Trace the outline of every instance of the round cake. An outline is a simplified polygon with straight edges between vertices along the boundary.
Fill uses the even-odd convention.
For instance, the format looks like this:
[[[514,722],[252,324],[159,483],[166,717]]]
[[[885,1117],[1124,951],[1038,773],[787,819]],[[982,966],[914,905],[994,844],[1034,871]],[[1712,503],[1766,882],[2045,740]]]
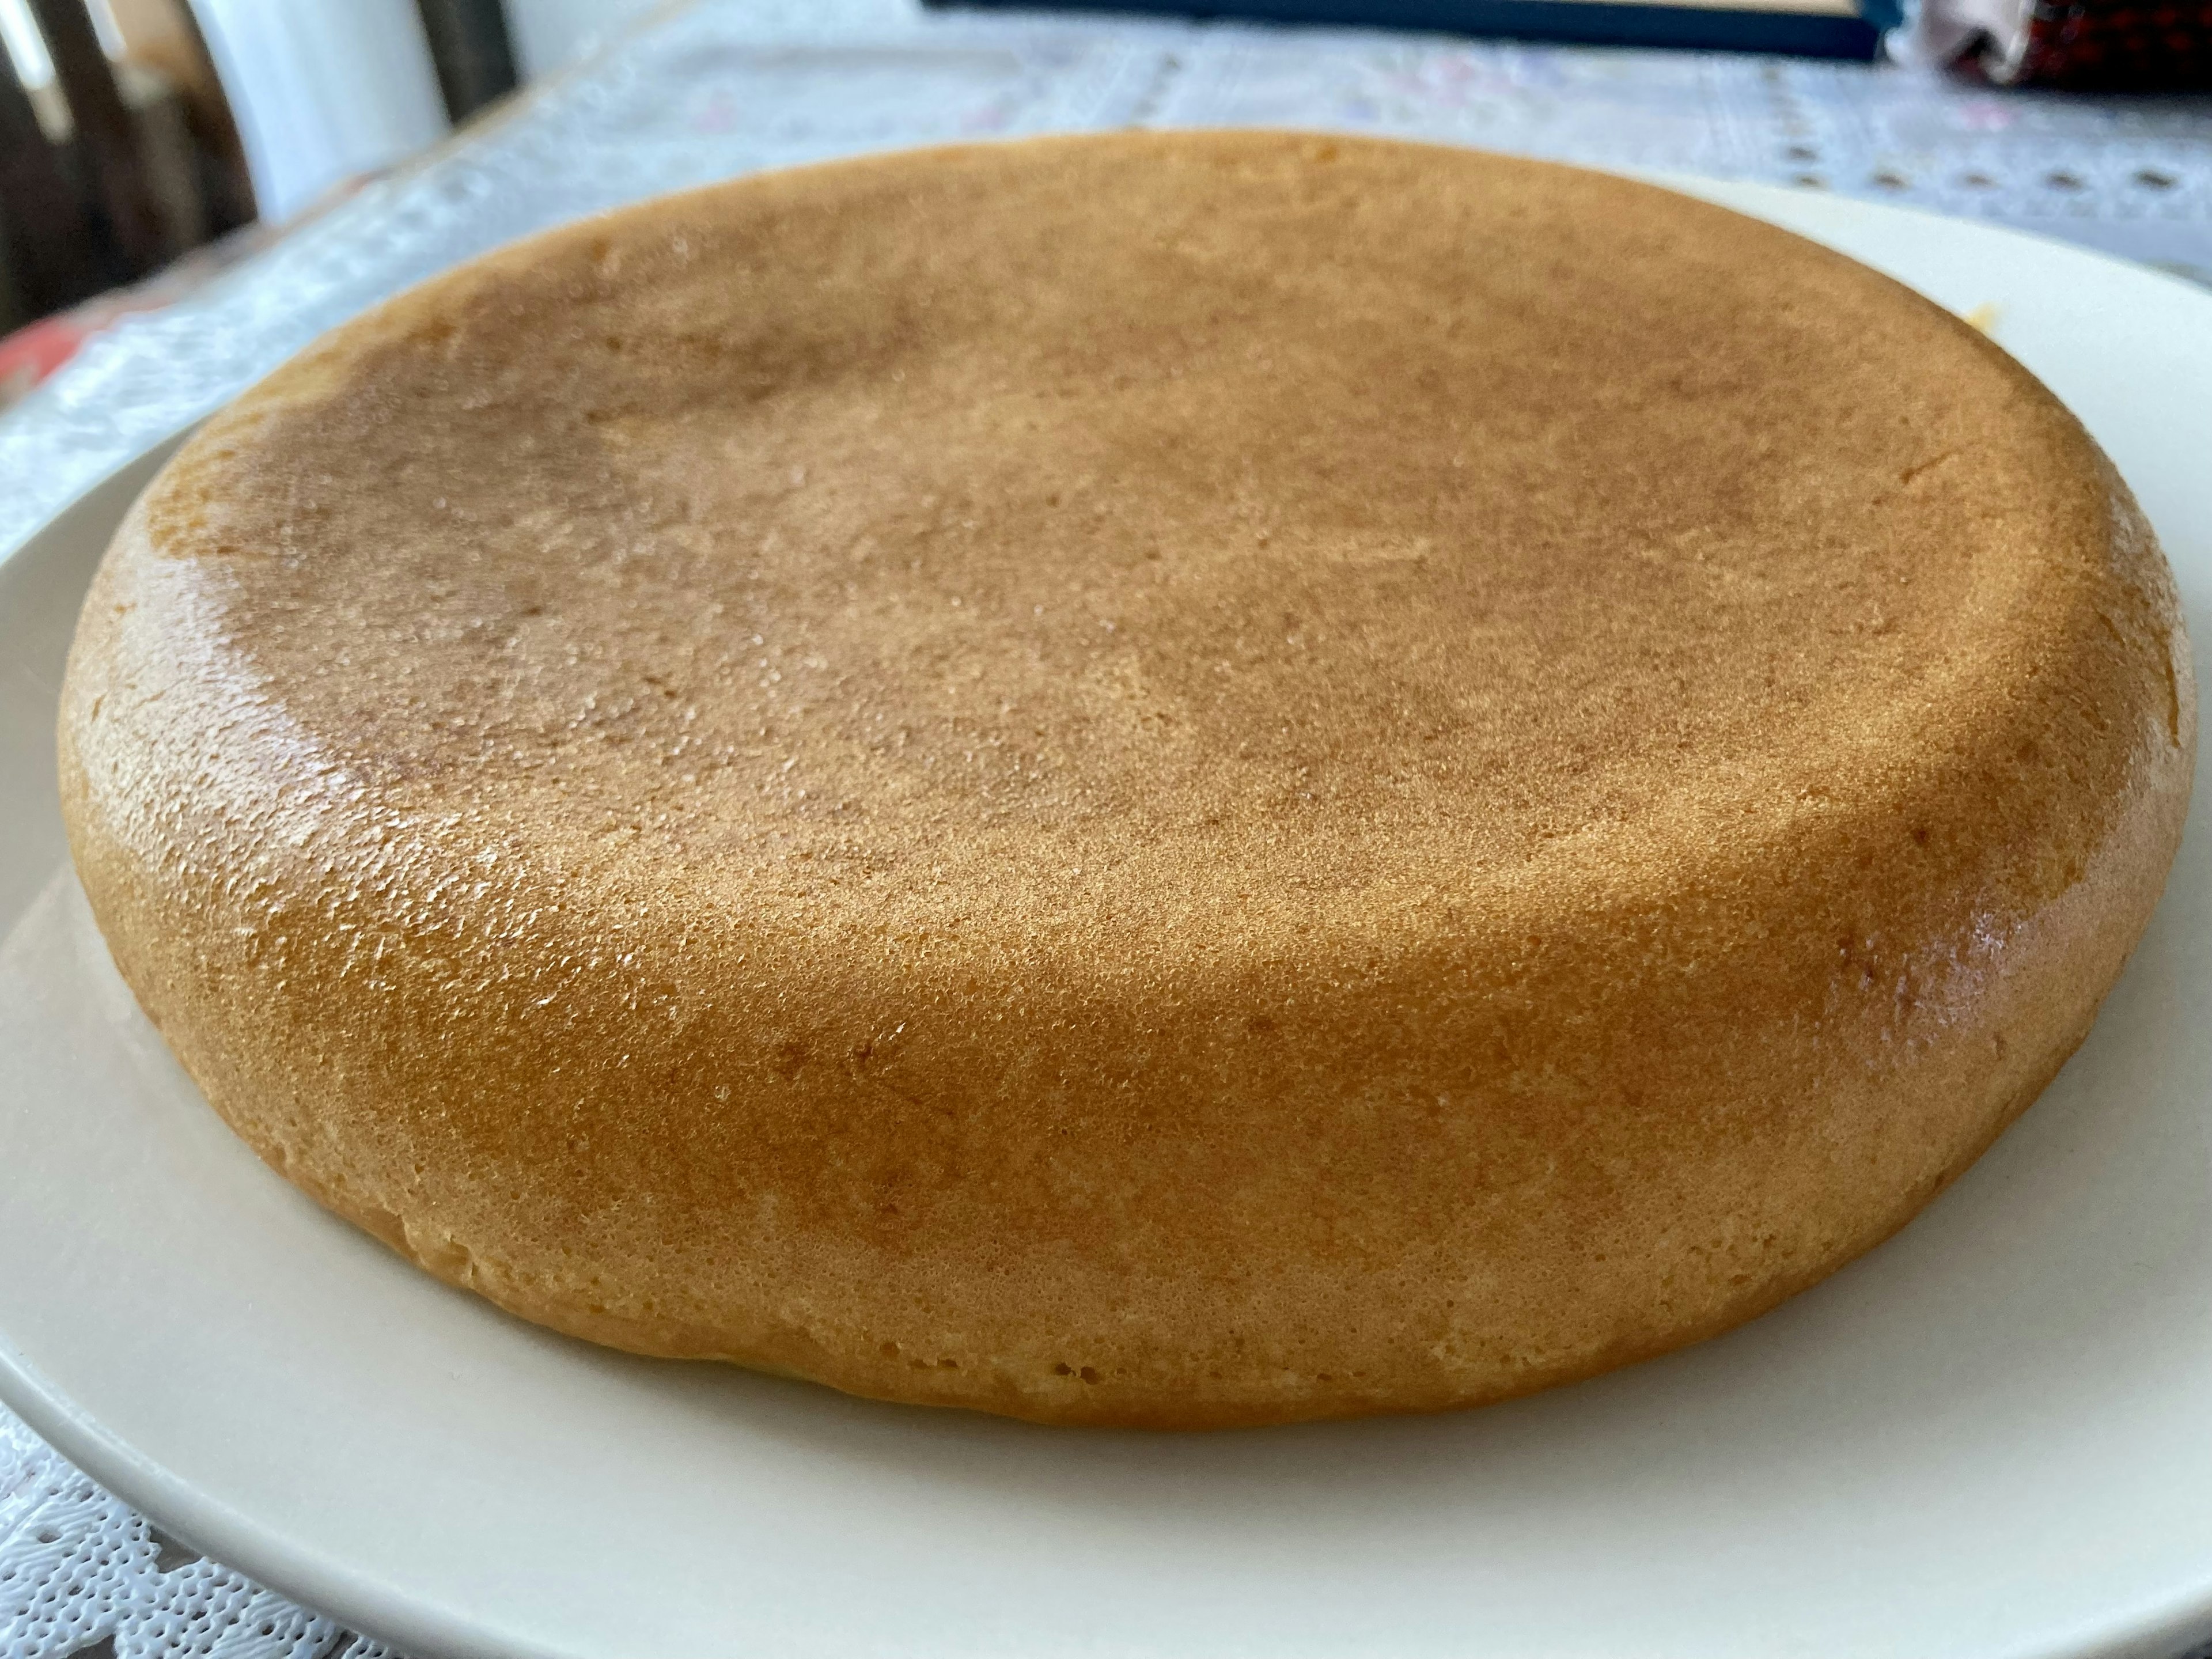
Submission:
[[[2080,1041],[2153,909],[2179,835],[2193,765],[2196,696],[2169,572],[2129,493],[2072,416],[1993,343],[1884,276],[1761,222],[1620,179],[1437,148],[1275,134],[1127,134],[890,155],[746,179],[565,228],[464,266],[336,331],[210,422],[137,504],[88,599],[61,703],[63,791],[77,869],[121,973],[212,1104],[276,1170],[435,1274],[534,1322],[641,1353],[721,1358],[870,1395],[1066,1422],[1201,1427],[1470,1405],[1583,1376],[1722,1331],[1812,1283],[1900,1227],[2033,1100]]]

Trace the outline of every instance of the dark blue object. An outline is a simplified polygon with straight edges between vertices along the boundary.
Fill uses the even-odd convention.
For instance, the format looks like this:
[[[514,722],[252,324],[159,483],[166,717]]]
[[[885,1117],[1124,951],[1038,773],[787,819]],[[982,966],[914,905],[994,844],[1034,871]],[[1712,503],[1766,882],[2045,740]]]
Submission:
[[[1858,0],[1855,16],[1674,4],[1618,3],[1612,0],[1089,0],[1078,9],[1192,18],[1229,18],[1278,22],[1399,28],[1540,40],[1742,51],[1863,60],[1875,57],[1882,33],[1900,21],[1901,0]],[[961,6],[986,9],[1040,9],[1036,0],[957,0]],[[932,7],[944,7],[948,0],[924,0]]]

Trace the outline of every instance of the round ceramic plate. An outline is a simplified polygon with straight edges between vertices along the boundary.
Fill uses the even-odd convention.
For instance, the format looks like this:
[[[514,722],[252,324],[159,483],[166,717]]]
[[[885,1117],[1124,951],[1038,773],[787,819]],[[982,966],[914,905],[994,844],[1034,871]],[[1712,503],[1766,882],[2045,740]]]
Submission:
[[[78,599],[112,526],[162,456],[151,454],[89,494],[0,569],[0,1395],[70,1457],[191,1543],[337,1616],[425,1655],[1176,1656],[1746,1659],[2170,1654],[2212,1623],[2212,842],[2193,827],[2159,915],[2083,1050],[2018,1127],[1901,1237],[1768,1317],[1693,1350],[1541,1397],[1461,1415],[1188,1437],[1060,1430],[873,1404],[730,1369],[635,1359],[548,1334],[441,1285],[315,1206],[257,1162],[204,1107],[115,975],[66,865],[51,771],[55,686]],[[1829,241],[1980,319],[2078,411],[2131,480],[2171,551],[2199,641],[2212,640],[2212,294],[2057,245],[1854,202],[1709,185],[1698,192]]]

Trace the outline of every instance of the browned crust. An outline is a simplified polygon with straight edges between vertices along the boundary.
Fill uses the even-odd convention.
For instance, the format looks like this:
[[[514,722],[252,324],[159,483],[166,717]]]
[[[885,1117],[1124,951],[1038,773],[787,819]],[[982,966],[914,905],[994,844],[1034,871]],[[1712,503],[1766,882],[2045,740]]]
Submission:
[[[1474,1404],[1555,1384],[1707,1336],[1762,1311],[1895,1231],[2027,1106],[2077,1045],[2158,900],[2194,767],[2195,688],[2170,576],[2134,502],[2075,422],[2001,351],[1888,282],[1780,232],[1638,185],[1455,151],[1251,134],[1115,137],[886,157],[750,180],[562,231],[447,276],[338,331],[210,424],[133,512],[88,596],[62,700],[62,792],[79,872],[122,973],[218,1111],[288,1177],[438,1275],[555,1328],[642,1352],[728,1358],[874,1395],[1060,1421],[1200,1427]]]

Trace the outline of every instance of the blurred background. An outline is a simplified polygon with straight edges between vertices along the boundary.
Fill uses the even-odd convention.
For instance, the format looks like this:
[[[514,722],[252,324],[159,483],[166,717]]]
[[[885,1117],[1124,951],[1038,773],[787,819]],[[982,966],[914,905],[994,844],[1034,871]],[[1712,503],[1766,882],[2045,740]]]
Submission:
[[[2202,158],[2212,153],[2212,0],[1090,0],[1079,8],[978,0],[745,0],[709,8],[732,34],[712,52],[659,62],[652,103],[713,145],[752,131],[761,162],[807,158],[802,128],[830,153],[950,125],[945,136],[1006,129],[1039,74],[1073,89],[1083,73],[1058,69],[1036,27],[1115,28],[1117,41],[1157,46],[1157,87],[1129,106],[1127,120],[1181,119],[1195,53],[1240,52],[1275,80],[1216,84],[1202,118],[1408,130],[1602,165],[1662,165],[1905,199],[1941,210],[1998,213],[2200,278],[2212,265]],[[164,307],[316,218],[380,174],[495,121],[519,92],[551,83],[615,41],[687,13],[681,0],[0,0],[0,408],[19,399],[118,319]],[[1321,92],[1352,58],[1381,69],[1371,95]],[[1698,139],[1674,157],[1652,149],[1670,132]]]
[[[88,314],[11,341],[0,359],[0,404],[51,371],[88,331],[125,308],[157,307],[357,181],[431,145],[515,89],[586,57],[648,4],[647,0],[0,0],[0,336],[106,295],[113,300]]]

